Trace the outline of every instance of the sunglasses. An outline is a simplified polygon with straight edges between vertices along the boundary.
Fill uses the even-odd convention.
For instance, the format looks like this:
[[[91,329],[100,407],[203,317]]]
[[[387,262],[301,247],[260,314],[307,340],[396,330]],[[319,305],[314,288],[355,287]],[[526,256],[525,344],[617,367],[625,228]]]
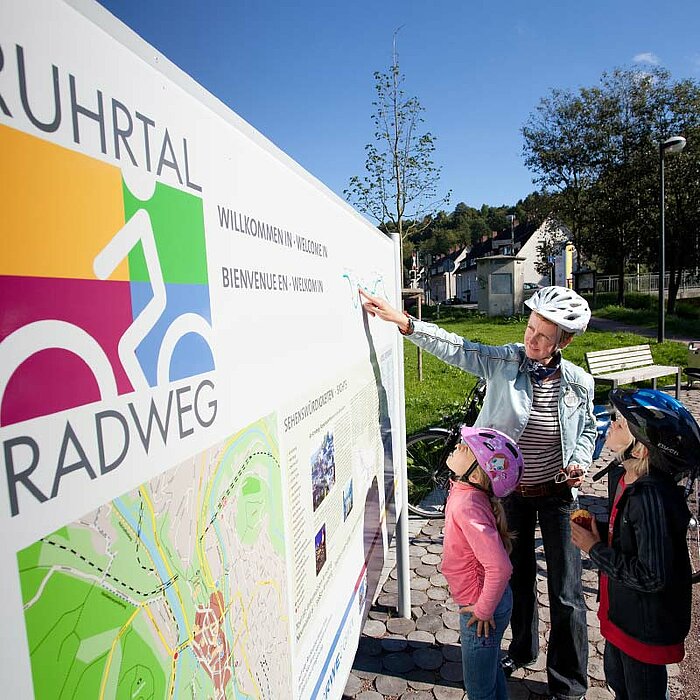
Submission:
[[[582,478],[582,473],[580,469],[574,469],[571,473],[565,469],[561,469],[554,477],[555,483],[560,484],[564,483],[571,479]]]
[[[616,422],[618,417],[617,412],[614,408],[610,407],[609,409],[608,407],[608,413],[612,422]]]
[[[569,475],[564,470],[560,470],[555,476],[554,479],[555,483],[560,484],[564,483],[569,479]]]

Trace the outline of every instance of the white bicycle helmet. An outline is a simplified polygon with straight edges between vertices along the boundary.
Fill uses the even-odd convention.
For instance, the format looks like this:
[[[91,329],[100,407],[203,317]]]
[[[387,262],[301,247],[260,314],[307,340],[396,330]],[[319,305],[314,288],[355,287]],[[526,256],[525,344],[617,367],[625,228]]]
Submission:
[[[539,290],[529,299],[524,302],[529,308],[567,332],[577,334],[583,333],[586,329],[591,316],[591,312],[588,303],[579,294],[567,288],[558,286],[548,286]]]

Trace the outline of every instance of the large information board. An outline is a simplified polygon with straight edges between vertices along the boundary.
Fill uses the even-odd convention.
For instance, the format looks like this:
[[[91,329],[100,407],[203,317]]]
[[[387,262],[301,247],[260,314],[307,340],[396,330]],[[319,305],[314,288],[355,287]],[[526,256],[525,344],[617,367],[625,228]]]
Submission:
[[[340,698],[354,654],[363,617],[375,589],[401,494],[397,455],[401,403],[400,344],[392,328],[364,318],[357,292],[359,285],[396,303],[395,246],[343,202],[103,9],[87,0],[4,0],[0,7],[0,450],[1,693],[12,698],[268,698]]]

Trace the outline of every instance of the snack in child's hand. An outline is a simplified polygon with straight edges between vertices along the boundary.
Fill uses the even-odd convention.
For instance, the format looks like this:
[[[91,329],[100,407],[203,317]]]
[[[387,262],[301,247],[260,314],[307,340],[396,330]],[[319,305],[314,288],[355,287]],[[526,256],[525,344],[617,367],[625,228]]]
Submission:
[[[578,509],[573,512],[570,518],[572,522],[574,522],[578,525],[590,531],[592,530],[592,522],[593,516],[588,510],[584,509]]]

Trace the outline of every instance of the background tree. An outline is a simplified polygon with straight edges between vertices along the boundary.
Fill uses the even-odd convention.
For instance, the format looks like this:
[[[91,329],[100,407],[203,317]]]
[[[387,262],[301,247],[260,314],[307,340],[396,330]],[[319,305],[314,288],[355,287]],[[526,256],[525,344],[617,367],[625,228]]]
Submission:
[[[596,147],[595,112],[596,92],[584,89],[577,95],[565,90],[552,90],[549,96],[542,98],[534,113],[530,116],[522,131],[524,139],[523,153],[526,166],[535,173],[534,182],[540,186],[543,194],[554,206],[556,215],[568,225],[572,233],[573,243],[580,257],[590,257],[591,252],[588,247],[589,223],[588,211],[590,206],[588,199],[589,188],[596,179],[596,169],[595,154],[600,150]]]
[[[698,140],[700,88],[693,80],[675,84],[666,70],[655,68],[650,70],[620,69],[602,75],[599,85],[573,92],[556,90],[542,100],[523,128],[525,163],[534,173],[543,193],[552,195],[552,212],[570,227],[579,255],[593,261],[598,270],[618,274],[618,301],[624,303],[624,276],[633,264],[658,267],[659,190],[659,143],[674,133]],[[668,160],[666,238],[670,272],[669,309],[673,309],[677,290],[683,271],[698,268],[697,241],[698,220],[697,203],[700,148],[691,148],[679,156]]]
[[[557,195],[544,192],[533,192],[517,202],[513,210],[516,220],[522,224],[534,224],[536,229],[558,206],[556,201]]]
[[[665,102],[664,94],[668,84],[668,73],[658,69],[645,73],[635,70],[619,70],[603,74],[597,97],[596,115],[597,147],[600,151],[593,156],[597,164],[597,180],[590,188],[590,214],[592,237],[590,242],[604,268],[618,276],[618,303],[623,305],[625,297],[625,273],[630,270],[629,264],[645,262],[649,259],[648,246],[657,239],[657,228],[653,225],[658,209],[657,180],[655,176],[654,139]]]
[[[387,73],[374,73],[376,98],[373,104],[375,111],[372,117],[375,141],[366,146],[365,176],[352,176],[344,193],[347,200],[357,208],[377,221],[381,230],[398,233],[404,260],[404,243],[408,236],[418,233],[429,225],[435,213],[449,201],[450,192],[441,197],[437,195],[441,169],[434,164],[435,138],[430,132],[421,133],[424,109],[417,97],[407,97],[403,88],[405,77],[401,74],[394,40],[393,62]]]
[[[510,226],[510,222],[508,218],[509,210],[507,207],[503,206],[495,208],[484,205],[482,207],[482,217],[485,218],[489,231],[501,231],[506,229]]]
[[[682,154],[666,159],[666,222],[667,238],[673,244],[667,248],[668,271],[670,277],[668,303],[668,313],[673,313],[683,270],[692,269],[697,273],[700,262],[700,248],[698,238],[700,230],[700,85],[693,81],[687,80],[673,85],[668,93],[669,107],[667,114],[668,123],[662,125],[663,133],[667,136],[678,134],[686,136],[687,144]]]

